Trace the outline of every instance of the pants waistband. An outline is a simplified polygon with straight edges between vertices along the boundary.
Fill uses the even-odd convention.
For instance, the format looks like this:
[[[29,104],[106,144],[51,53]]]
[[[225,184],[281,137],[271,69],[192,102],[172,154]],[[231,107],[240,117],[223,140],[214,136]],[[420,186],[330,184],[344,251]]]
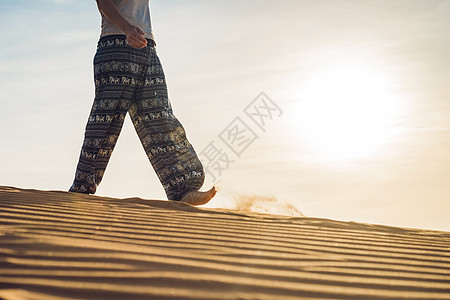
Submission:
[[[126,45],[130,46],[127,40],[126,35],[108,35],[106,36],[100,37],[99,41],[98,42],[98,46],[108,43],[111,45],[118,45],[116,46],[123,45],[121,46]],[[148,42],[147,47],[154,47],[156,46],[156,42],[152,39],[145,38]]]

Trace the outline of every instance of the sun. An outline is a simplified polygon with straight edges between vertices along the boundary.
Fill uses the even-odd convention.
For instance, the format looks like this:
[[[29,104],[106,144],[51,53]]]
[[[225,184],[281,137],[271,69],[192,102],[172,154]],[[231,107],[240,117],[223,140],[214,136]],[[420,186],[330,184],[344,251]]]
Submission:
[[[397,112],[397,102],[392,91],[391,82],[385,72],[380,67],[364,62],[357,62],[350,60],[345,62],[341,62],[337,64],[328,64],[322,68],[315,71],[304,84],[298,94],[299,98],[296,111],[297,115],[296,119],[297,127],[301,139],[307,142],[317,156],[323,159],[342,160],[350,160],[365,157],[375,152],[378,146],[386,142],[392,134],[393,130],[392,125]]]

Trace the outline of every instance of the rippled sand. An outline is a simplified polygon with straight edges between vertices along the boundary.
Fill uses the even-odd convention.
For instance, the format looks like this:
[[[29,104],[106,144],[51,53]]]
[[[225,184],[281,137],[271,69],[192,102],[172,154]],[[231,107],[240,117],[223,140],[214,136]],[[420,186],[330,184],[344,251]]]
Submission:
[[[72,194],[64,192],[49,192],[0,187],[0,298],[9,299],[280,299],[450,299],[450,233],[372,225],[311,218],[296,218],[217,209],[201,209],[166,201],[158,201],[138,199],[116,199]]]

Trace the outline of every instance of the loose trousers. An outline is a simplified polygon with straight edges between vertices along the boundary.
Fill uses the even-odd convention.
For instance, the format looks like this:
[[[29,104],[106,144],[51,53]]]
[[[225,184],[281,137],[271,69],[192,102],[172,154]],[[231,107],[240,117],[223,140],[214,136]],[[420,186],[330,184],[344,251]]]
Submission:
[[[174,114],[169,100],[164,72],[156,51],[156,46],[152,40],[148,40],[148,46],[141,49],[132,48],[128,43],[125,36],[108,36],[100,38],[94,60],[95,97],[86,128],[85,135],[73,184],[69,191],[88,194],[94,194],[101,181],[128,112],[145,151],[169,199],[179,201],[189,192],[200,189],[204,182],[205,176],[203,167],[193,147],[188,140],[184,128]]]

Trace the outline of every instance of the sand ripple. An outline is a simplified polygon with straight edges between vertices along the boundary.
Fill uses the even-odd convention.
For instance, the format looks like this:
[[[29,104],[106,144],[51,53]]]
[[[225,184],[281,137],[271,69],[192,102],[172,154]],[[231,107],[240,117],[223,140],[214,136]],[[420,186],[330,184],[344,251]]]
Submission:
[[[450,299],[450,233],[400,228],[309,218],[295,218],[225,210],[201,209],[166,201],[154,201],[135,198],[117,199],[79,195],[62,192],[49,192],[0,187],[0,298],[9,299],[272,299]]]

